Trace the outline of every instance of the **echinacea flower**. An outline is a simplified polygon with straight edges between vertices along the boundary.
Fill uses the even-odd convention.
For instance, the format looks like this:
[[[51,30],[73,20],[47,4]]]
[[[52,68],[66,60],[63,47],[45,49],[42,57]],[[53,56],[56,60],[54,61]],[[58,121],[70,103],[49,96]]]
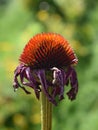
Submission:
[[[64,98],[64,87],[68,86],[69,83],[71,87],[67,94],[70,100],[72,100],[76,98],[76,95],[78,91],[78,83],[77,76],[76,72],[74,68],[74,65],[77,64],[78,60],[73,50],[69,44],[66,39],[64,39],[61,35],[53,33],[42,33],[36,35],[32,38],[29,41],[25,47],[19,59],[20,63],[18,67],[16,69],[14,73],[14,81],[13,85],[15,90],[16,90],[20,87],[21,88],[28,94],[30,94],[30,92],[25,88],[29,87],[33,88],[36,96],[39,100],[40,96],[40,92],[43,91],[47,97],[49,101],[56,105],[57,105],[57,97],[60,101],[61,100]],[[50,88],[51,90],[51,91],[49,90]]]

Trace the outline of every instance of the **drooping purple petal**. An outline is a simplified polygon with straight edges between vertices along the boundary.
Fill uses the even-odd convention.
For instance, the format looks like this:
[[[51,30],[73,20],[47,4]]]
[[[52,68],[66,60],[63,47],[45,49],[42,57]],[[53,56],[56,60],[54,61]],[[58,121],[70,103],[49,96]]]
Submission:
[[[29,80],[28,75],[28,73],[26,73],[27,67],[23,67],[21,70],[20,79],[22,85],[25,85],[30,87],[33,88],[32,84]],[[27,81],[25,81],[26,78]]]
[[[53,93],[54,98],[56,95],[59,95],[59,99],[62,100],[64,97],[64,75],[63,71],[58,69],[59,68],[54,67],[52,68],[53,72],[53,79],[52,83],[54,84]]]
[[[71,88],[69,92],[67,94],[70,100],[74,100],[76,97],[76,95],[78,91],[78,84],[77,75],[73,67],[72,69],[71,67],[72,71],[70,76],[70,80]]]
[[[68,67],[67,70],[64,75],[65,75],[64,78],[64,84],[68,86],[69,82],[69,79],[72,72],[72,68],[70,67]]]
[[[19,84],[18,77],[19,76],[21,71],[21,67],[19,66],[15,69],[14,74],[14,80],[13,84],[14,90],[15,92],[18,88],[18,87],[22,86]]]
[[[61,89],[60,96],[60,100],[64,99],[64,80],[65,74],[63,70],[61,70],[61,83],[60,87]]]
[[[64,99],[64,85],[66,85],[67,86],[70,82],[71,88],[67,94],[70,100],[74,100],[78,91],[78,82],[76,73],[74,68],[70,66],[66,69],[66,71],[62,69],[59,69],[55,67],[49,70],[52,71],[53,76],[52,78],[54,79],[48,79],[46,73],[45,75],[45,70],[31,70],[33,69],[29,66],[25,66],[27,65],[20,64],[16,69],[14,73],[14,80],[13,84],[14,90],[17,90],[19,88],[23,89],[27,94],[31,94],[30,93],[25,87],[26,86],[33,88],[36,96],[38,100],[40,98],[40,94],[41,90],[42,89],[50,102],[51,102],[55,105],[57,105],[56,96],[58,96],[60,101],[61,100]],[[48,90],[51,88],[51,91]],[[40,89],[40,85],[42,86]]]
[[[28,68],[30,68],[24,65],[20,64],[16,69],[14,73],[14,81],[13,86],[16,91],[18,88],[19,87],[23,89],[27,94],[30,94],[32,92],[27,91],[24,86],[21,85],[25,85],[33,88],[34,87],[35,93],[37,98],[39,99],[39,90],[35,89],[38,87],[35,87],[35,83],[34,85],[33,80],[34,82],[33,77],[31,74],[31,70],[30,72]],[[20,82],[19,84],[18,77],[20,77]],[[29,81],[27,82],[23,81],[26,79]]]
[[[24,65],[20,64],[16,69],[14,73],[14,84],[13,82],[14,91],[16,91],[19,87],[23,89],[27,94],[30,94],[30,92],[26,90],[23,86],[21,86],[18,80],[19,75],[21,78],[23,75],[23,73],[21,72],[24,67]],[[21,75],[22,75],[22,76],[21,77]]]
[[[29,81],[31,86],[34,90],[37,98],[39,99],[40,94],[40,90],[38,88],[35,80],[32,73],[31,72],[30,68],[28,67],[26,70],[26,75]]]
[[[56,102],[49,93],[48,87],[45,76],[45,71],[43,70],[39,70],[37,73],[41,83],[42,87],[43,90],[49,100],[50,101],[55,105],[57,105]]]

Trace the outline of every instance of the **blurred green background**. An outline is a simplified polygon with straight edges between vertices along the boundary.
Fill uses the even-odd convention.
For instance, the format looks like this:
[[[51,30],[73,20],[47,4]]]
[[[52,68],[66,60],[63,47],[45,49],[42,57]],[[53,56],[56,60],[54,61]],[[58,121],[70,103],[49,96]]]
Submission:
[[[18,59],[25,45],[31,37],[38,33],[43,32],[54,32],[59,33],[65,37],[70,43],[74,49],[78,57],[79,61],[78,66],[76,67],[78,75],[79,83],[79,90],[78,95],[76,100],[72,102],[68,100],[67,96],[65,94],[65,99],[56,107],[54,107],[53,114],[53,130],[97,130],[98,128],[98,67],[98,8],[98,1],[96,0],[45,0],[0,0],[0,130],[40,130],[40,103],[35,97],[32,90],[32,94],[28,96],[23,91],[19,89],[15,94],[12,87],[13,81],[13,74],[14,70],[18,64]]]

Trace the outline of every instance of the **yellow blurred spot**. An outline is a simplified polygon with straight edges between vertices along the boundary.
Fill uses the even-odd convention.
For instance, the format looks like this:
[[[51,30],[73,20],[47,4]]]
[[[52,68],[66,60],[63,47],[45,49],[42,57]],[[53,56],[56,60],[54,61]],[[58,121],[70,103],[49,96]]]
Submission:
[[[40,122],[40,114],[37,113],[31,116],[31,120],[33,124],[39,124]]]
[[[47,12],[48,11],[42,10],[38,12],[37,17],[40,19],[38,20],[45,21],[48,19],[49,15]]]
[[[13,50],[13,45],[12,47],[11,43],[5,42],[0,42],[0,51],[9,51]]]
[[[13,118],[13,120],[16,126],[17,125],[21,127],[25,127],[26,125],[26,121],[24,116],[20,114],[16,114]]]

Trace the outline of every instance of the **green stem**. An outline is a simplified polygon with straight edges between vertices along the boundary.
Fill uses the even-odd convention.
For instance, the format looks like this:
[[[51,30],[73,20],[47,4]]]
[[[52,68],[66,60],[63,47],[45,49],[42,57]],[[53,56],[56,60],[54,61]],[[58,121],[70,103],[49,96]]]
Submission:
[[[41,93],[41,130],[52,130],[52,104],[47,98],[43,91]]]

